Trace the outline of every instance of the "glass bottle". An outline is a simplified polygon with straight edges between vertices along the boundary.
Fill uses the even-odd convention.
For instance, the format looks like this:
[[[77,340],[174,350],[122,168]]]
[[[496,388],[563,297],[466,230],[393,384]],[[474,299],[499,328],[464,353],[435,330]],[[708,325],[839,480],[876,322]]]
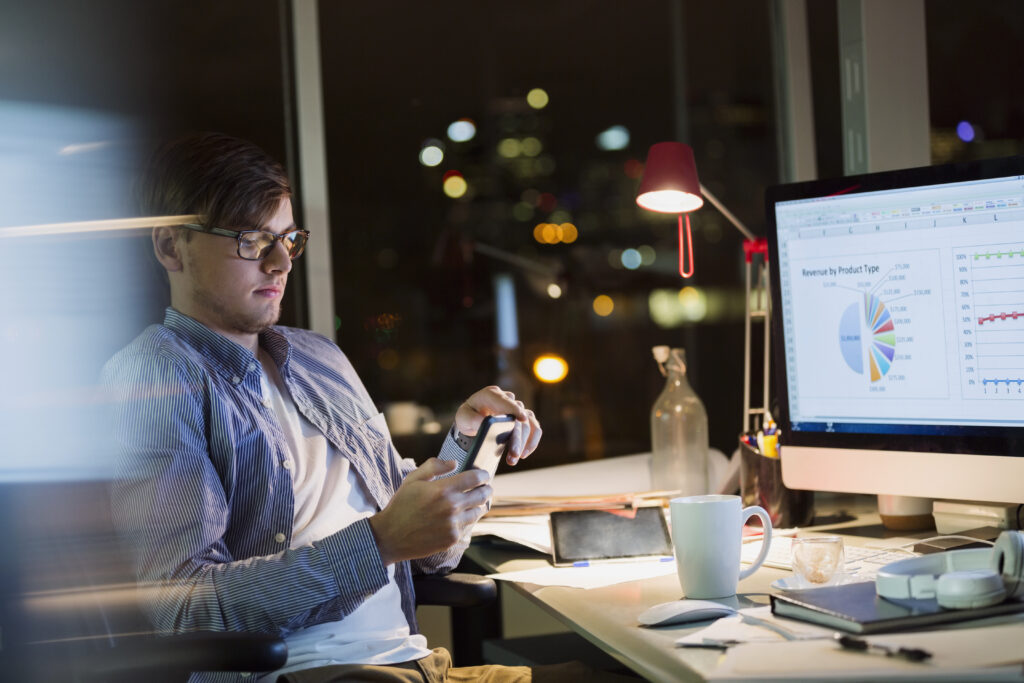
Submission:
[[[653,405],[651,416],[652,451],[651,476],[653,490],[678,490],[682,496],[708,494],[708,429],[707,414],[703,403],[690,386],[686,377],[685,353],[683,349],[661,346],[653,348],[653,352],[663,375],[667,377],[666,386]]]

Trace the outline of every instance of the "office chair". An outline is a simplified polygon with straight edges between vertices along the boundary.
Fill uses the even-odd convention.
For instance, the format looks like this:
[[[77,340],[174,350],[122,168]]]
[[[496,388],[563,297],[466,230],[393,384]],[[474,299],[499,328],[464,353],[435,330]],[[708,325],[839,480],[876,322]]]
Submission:
[[[283,666],[288,654],[283,638],[264,634],[228,632],[203,632],[157,637],[138,605],[130,561],[110,525],[104,500],[108,490],[105,481],[0,486],[0,526],[12,530],[15,552],[0,554],[0,648],[2,679],[32,682],[75,681],[81,683],[180,683],[193,671],[269,671]],[[462,572],[445,575],[420,575],[413,577],[418,604],[449,606],[453,609],[453,655],[462,665],[482,661],[481,617],[473,615],[479,606],[494,602],[497,590],[493,579]]]
[[[484,663],[483,644],[485,639],[501,637],[501,614],[500,603],[496,600],[497,588],[494,580],[480,574],[480,569],[465,558],[454,573],[443,575],[414,575],[413,581],[418,605],[431,605],[451,607],[451,653],[455,666],[476,666]]]
[[[84,683],[134,683],[142,679],[149,683],[182,683],[195,671],[268,671],[282,667],[288,658],[284,638],[268,634],[231,632],[199,632],[158,637],[151,632],[137,606],[120,603],[103,608],[103,596],[94,593],[83,600],[69,596],[63,601],[67,606],[65,613],[51,604],[44,615],[32,613],[32,609],[8,610],[4,632],[22,634],[7,645],[5,667],[15,680],[28,682],[77,681]],[[414,578],[418,604],[452,607],[453,657],[462,666],[482,662],[482,644],[485,631],[471,613],[477,607],[494,601],[497,591],[494,580],[466,572],[445,575],[421,575]],[[39,621],[61,622],[61,633],[81,632],[87,636],[30,641],[31,635],[50,630]]]

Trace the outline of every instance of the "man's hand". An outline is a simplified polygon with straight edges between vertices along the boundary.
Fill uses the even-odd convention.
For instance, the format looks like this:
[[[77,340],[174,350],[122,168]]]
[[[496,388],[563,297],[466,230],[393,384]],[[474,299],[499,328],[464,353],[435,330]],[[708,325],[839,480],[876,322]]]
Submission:
[[[492,495],[487,473],[481,470],[470,470],[445,479],[435,479],[452,471],[458,463],[431,458],[407,476],[386,507],[369,521],[385,566],[404,560],[421,558],[449,548],[461,539],[464,534],[486,511],[485,505]]]
[[[537,447],[542,435],[542,429],[533,411],[526,408],[522,401],[516,400],[515,395],[496,386],[489,386],[474,393],[459,408],[455,417],[456,428],[462,433],[471,436],[476,434],[484,416],[512,414],[517,421],[511,435],[506,460],[509,465],[514,465],[522,458],[528,457]]]

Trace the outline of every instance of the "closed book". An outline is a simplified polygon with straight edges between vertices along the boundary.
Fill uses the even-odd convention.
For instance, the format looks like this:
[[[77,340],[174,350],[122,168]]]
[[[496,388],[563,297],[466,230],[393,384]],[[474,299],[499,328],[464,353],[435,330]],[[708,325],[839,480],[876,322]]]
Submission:
[[[1024,601],[1018,600],[1007,601],[987,607],[953,610],[940,607],[935,599],[918,599],[896,600],[882,598],[877,595],[873,581],[795,591],[784,591],[770,596],[772,613],[778,616],[810,622],[853,633],[866,634],[908,630],[938,624],[983,618],[1024,611]]]

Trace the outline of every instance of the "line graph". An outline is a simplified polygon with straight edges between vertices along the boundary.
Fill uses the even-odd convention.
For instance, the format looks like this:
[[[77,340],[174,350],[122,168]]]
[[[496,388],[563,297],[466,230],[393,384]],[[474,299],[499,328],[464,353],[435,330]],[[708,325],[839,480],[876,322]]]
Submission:
[[[1024,243],[988,245],[970,250],[954,251],[954,268],[958,292],[959,338],[963,389],[966,396],[980,398],[1024,399]]]
[[[1006,320],[1009,318],[1016,321],[1020,317],[1024,317],[1024,311],[1011,311],[1009,312],[994,313],[987,316],[978,318],[978,322],[979,326],[984,324],[986,322],[993,322],[997,320]]]

